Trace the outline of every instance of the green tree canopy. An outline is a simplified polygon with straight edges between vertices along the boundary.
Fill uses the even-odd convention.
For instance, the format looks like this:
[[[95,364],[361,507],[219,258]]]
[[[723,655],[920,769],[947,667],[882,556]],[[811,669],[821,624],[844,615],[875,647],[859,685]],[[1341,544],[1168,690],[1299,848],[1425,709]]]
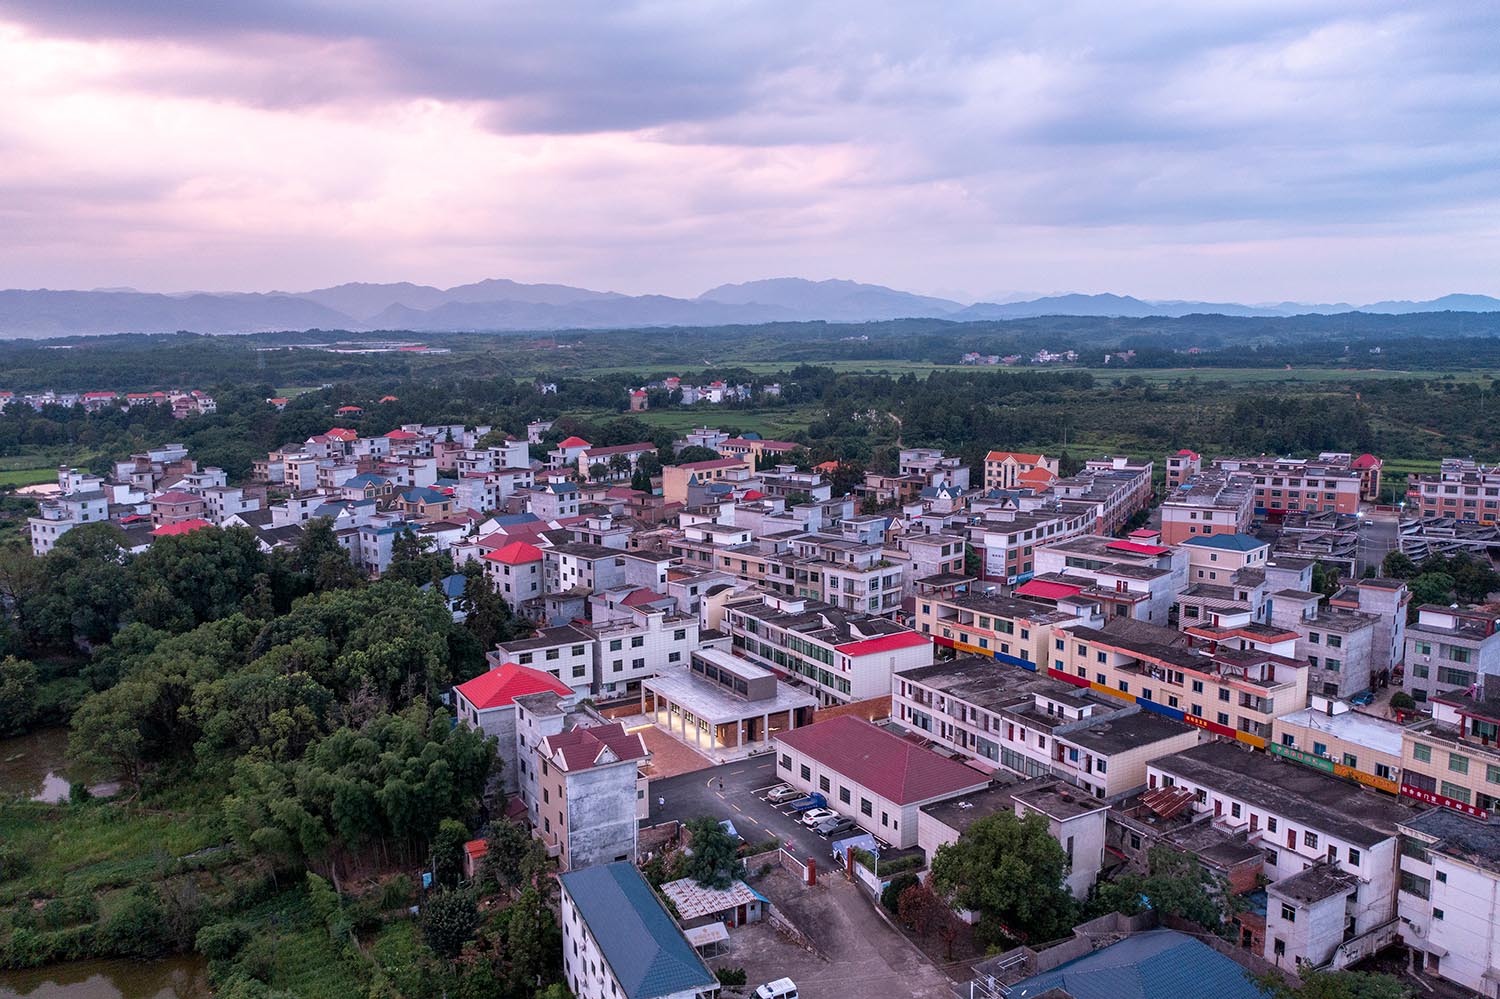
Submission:
[[[1037,941],[1055,938],[1071,927],[1074,903],[1063,883],[1067,867],[1066,854],[1050,833],[1046,818],[1032,813],[1021,819],[1007,811],[975,821],[956,842],[940,847],[931,864],[932,887],[954,907],[973,910],[981,916],[979,931],[994,941],[1005,935]]]

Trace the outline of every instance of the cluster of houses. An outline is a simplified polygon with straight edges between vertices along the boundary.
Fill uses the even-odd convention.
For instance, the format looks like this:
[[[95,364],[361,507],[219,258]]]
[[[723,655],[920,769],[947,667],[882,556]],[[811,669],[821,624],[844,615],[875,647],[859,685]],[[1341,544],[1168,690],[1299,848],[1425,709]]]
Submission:
[[[207,415],[216,412],[217,404],[212,396],[200,390],[163,392],[120,393],[104,390],[73,392],[56,392],[51,390],[35,393],[18,393],[0,389],[0,410],[13,406],[27,406],[38,412],[49,406],[61,406],[67,408],[79,406],[90,412],[119,408],[132,409],[148,406],[168,407],[175,418],[180,419],[195,415]]]
[[[1157,846],[1193,855],[1243,900],[1234,907],[1236,944],[1276,965],[1342,968],[1399,941],[1435,976],[1494,995],[1500,940],[1491,913],[1500,900],[1500,620],[1484,608],[1417,606],[1402,580],[1350,577],[1331,597],[1313,589],[1314,559],[1251,533],[1252,524],[1357,516],[1380,494],[1380,460],[1329,452],[1312,459],[1166,457],[1166,493],[1153,495],[1154,462],[1102,456],[1065,477],[1055,457],[996,449],[977,471],[936,449],[904,448],[894,474],[870,473],[849,495],[834,496],[828,468],[788,460],[798,445],[696,428],[677,444],[713,449],[718,459],[651,466],[652,489],[632,488],[651,443],[603,446],[572,436],[534,460],[528,443],[480,427],[408,425],[371,439],[337,427],[257,460],[252,482],[234,487],[174,444],[132,456],[98,478],[67,468],[31,528],[38,554],[77,523],[116,520],[135,542],[212,525],[248,527],[268,547],[291,544],[313,518],[326,518],[356,563],[374,576],[389,566],[392,540],[409,530],[462,567],[470,562],[535,633],[488,651],[489,670],[453,689],[457,719],[497,737],[514,818],[528,823],[561,867],[569,985],[578,995],[652,995],[621,962],[620,934],[691,979],[703,960],[634,867],[651,799],[654,745],[678,744],[719,763],[765,752],[779,780],[822,801],[884,846],[931,855],[982,817],[1002,812],[1042,815],[1069,858],[1067,888],[1082,899],[1098,880],[1143,867]],[[1439,475],[1413,484],[1422,501],[1483,514],[1491,471],[1447,462]],[[1399,688],[1417,708],[1392,710],[1383,697]],[[1158,498],[1161,523],[1129,530]],[[754,902],[712,899],[724,912]]]
[[[684,382],[680,377],[672,376],[631,390],[629,398],[631,411],[645,411],[648,407],[648,389],[657,389],[680,394],[680,405],[694,405],[701,402],[715,405],[730,402],[750,400],[757,392],[762,396],[777,397],[782,393],[780,383],[768,383],[755,386],[743,383],[731,384],[716,380],[700,385]]]

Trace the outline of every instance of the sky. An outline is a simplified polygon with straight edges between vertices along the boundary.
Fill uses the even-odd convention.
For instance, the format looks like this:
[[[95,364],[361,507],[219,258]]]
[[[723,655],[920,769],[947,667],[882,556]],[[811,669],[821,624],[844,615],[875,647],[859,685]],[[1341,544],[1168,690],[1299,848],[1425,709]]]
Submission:
[[[1476,1],[1225,0],[1182,2],[949,1],[939,4],[685,0],[558,3],[346,0],[203,3],[196,0],[0,0],[0,287],[303,290],[348,281],[413,281],[446,286],[491,277],[690,297],[720,283],[784,276],[855,279],[971,301],[1074,290],[1214,301],[1354,302],[1500,291],[1500,6]]]

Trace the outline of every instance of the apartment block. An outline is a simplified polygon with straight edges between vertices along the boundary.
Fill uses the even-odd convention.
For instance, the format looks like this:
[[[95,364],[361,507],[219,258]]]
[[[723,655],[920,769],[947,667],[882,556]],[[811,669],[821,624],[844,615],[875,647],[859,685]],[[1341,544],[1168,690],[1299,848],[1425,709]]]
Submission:
[[[1052,633],[1057,628],[1084,620],[1097,620],[1092,615],[1081,619],[1079,609],[1049,605],[1039,602],[995,595],[960,591],[923,594],[916,599],[915,627],[935,643],[971,655],[979,655],[1034,671],[1047,662]]]
[[[1464,691],[1484,683],[1483,676],[1500,675],[1500,637],[1496,637],[1496,618],[1480,609],[1460,609],[1438,605],[1424,605],[1418,608],[1418,620],[1406,627],[1403,687],[1418,703],[1425,703],[1435,696],[1453,691]]]
[[[1161,625],[1167,624],[1175,595],[1187,585],[1187,553],[1167,546],[1101,536],[1086,536],[1048,544],[1035,551],[1037,578],[1044,581],[1082,584],[1087,595],[1102,602],[1107,616],[1124,616]]]
[[[1321,593],[1281,590],[1271,596],[1270,624],[1298,632],[1294,655],[1309,663],[1309,692],[1336,698],[1346,698],[1373,688],[1376,671],[1373,667],[1375,657],[1377,616],[1358,611],[1323,606]]]
[[[1500,825],[1478,821],[1439,807],[1398,823],[1401,839],[1399,909],[1401,941],[1416,954],[1416,967],[1430,976],[1453,982],[1479,995],[1493,997],[1500,993],[1500,923],[1493,915],[1500,910]]]
[[[104,522],[109,519],[107,497],[101,489],[64,495],[38,503],[38,516],[27,518],[33,554],[39,557],[51,551],[60,537],[73,527],[88,523]]]
[[[1090,534],[1096,526],[1096,516],[1092,510],[1064,510],[1059,507],[1029,509],[995,510],[969,529],[970,541],[979,549],[981,560],[981,578],[1011,585],[1025,582],[1036,574],[1035,550],[1038,546]]]
[[[1164,544],[1175,545],[1196,537],[1246,534],[1251,524],[1255,498],[1253,477],[1216,471],[1194,475],[1174,486],[1170,484],[1161,507],[1162,540]]]
[[[1060,474],[1058,459],[1039,454],[997,451],[987,453],[984,463],[984,478],[983,485],[986,490],[1003,489],[1033,488],[1039,490],[1047,488]]]
[[[1407,512],[1423,517],[1446,517],[1461,521],[1490,525],[1500,521],[1500,466],[1486,466],[1469,459],[1443,459],[1438,473],[1407,476],[1407,504],[1414,509]]]
[[[1181,449],[1165,458],[1165,486],[1168,491],[1175,490],[1202,471],[1202,457],[1189,449]]]
[[[1212,468],[1217,471],[1252,477],[1254,487],[1254,511],[1257,516],[1279,519],[1289,512],[1315,513],[1330,512],[1353,514],[1358,511],[1363,481],[1361,471],[1350,467],[1350,456],[1330,453],[1316,459],[1276,458],[1222,458],[1213,460]]]
[[[1273,755],[1394,795],[1399,794],[1402,768],[1404,726],[1395,721],[1359,711],[1343,701],[1314,694],[1309,707],[1278,716],[1273,722],[1273,737],[1267,748]]]
[[[1500,689],[1494,681],[1479,696],[1439,696],[1432,701],[1433,716],[1428,723],[1403,730],[1402,752],[1401,795],[1458,812],[1486,821],[1494,815],[1500,795]]]
[[[1403,580],[1378,578],[1361,579],[1339,590],[1327,601],[1330,608],[1373,615],[1375,620],[1371,651],[1371,672],[1389,679],[1390,673],[1404,660],[1408,605],[1412,596]]]

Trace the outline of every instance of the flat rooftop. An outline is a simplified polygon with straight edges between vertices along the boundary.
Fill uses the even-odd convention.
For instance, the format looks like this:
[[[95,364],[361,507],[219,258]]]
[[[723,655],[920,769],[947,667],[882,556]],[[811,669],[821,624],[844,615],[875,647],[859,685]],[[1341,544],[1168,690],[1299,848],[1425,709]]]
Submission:
[[[1142,710],[1134,713],[1108,713],[1087,726],[1057,735],[1063,742],[1080,746],[1102,756],[1107,756],[1195,732],[1193,727],[1153,713]]]
[[[816,708],[819,698],[777,681],[775,697],[750,701],[738,697],[716,684],[696,677],[685,667],[677,667],[672,671],[641,679],[642,687],[654,692],[711,724],[722,724],[767,714],[774,714],[799,708]]]
[[[1333,715],[1309,707],[1281,716],[1278,721],[1328,734],[1333,737],[1397,758],[1401,758],[1403,725],[1353,710]]]
[[[1500,824],[1484,822],[1445,808],[1436,808],[1401,822],[1402,827],[1436,839],[1431,848],[1492,872],[1500,872]]]

